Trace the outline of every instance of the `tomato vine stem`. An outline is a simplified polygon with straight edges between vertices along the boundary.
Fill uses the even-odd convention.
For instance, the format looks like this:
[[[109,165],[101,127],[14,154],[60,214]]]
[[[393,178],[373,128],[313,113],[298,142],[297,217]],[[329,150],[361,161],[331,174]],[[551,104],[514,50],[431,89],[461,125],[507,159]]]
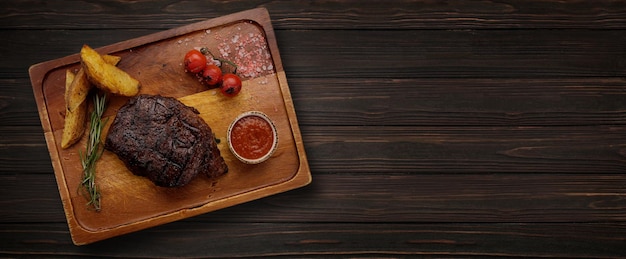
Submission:
[[[212,58],[217,60],[223,63],[226,63],[230,65],[235,68],[234,69],[233,74],[237,74],[236,73],[238,66],[234,63],[229,60],[223,59],[216,56],[212,54],[208,48],[204,47],[203,46],[200,50],[201,53],[205,55],[210,55]]]

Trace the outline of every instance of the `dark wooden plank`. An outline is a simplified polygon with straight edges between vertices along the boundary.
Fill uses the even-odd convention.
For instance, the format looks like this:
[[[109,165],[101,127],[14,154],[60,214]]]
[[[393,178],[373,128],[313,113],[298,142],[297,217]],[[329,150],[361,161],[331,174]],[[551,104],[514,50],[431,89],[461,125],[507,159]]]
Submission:
[[[286,72],[290,77],[305,77],[328,78],[342,77],[359,78],[412,78],[421,77],[468,78],[474,77],[487,78],[526,78],[604,76],[626,76],[626,52],[623,47],[626,42],[626,31],[620,30],[444,30],[375,31],[341,30],[333,31],[286,31],[277,33],[277,38]]]
[[[53,170],[49,153],[44,141],[33,144],[15,143],[0,144],[0,174],[21,174],[25,173],[48,174],[53,175]],[[13,135],[5,135],[1,138],[16,139],[19,141],[22,136],[17,134]],[[31,138],[33,135],[27,135],[26,138]],[[2,132],[6,132],[4,129]],[[41,136],[43,139],[43,134]]]
[[[624,172],[626,159],[625,128],[620,126],[558,127],[456,127],[384,126],[370,127],[348,126],[325,127],[303,126],[301,128],[312,171],[353,172],[429,172],[448,173],[517,172],[586,173],[591,172],[620,174]]]
[[[40,125],[33,125],[31,126],[6,126],[0,127],[0,136],[4,136],[0,140],[0,147],[8,149],[10,148],[14,148],[13,152],[26,152],[26,150],[20,148],[46,148],[45,139]]]
[[[451,223],[458,222],[507,223],[622,222],[624,213],[623,187],[626,183],[626,175],[570,175],[564,174],[550,175],[498,174],[462,175],[425,174],[415,175],[402,174],[376,175],[348,174],[315,174],[311,186],[251,203],[200,216],[190,221],[215,222],[231,221],[236,222],[248,221],[253,222],[345,222],[366,223],[387,222],[391,223],[442,222]]]
[[[434,28],[440,29],[493,28],[626,28],[626,6],[623,1],[602,0],[570,1],[548,0],[525,2],[511,0],[499,1],[451,1],[443,3],[428,1],[413,1],[409,2],[393,1],[328,1],[313,3],[297,1],[112,1],[101,2],[85,1],[13,1],[1,1],[0,10],[0,28],[39,29],[44,28],[69,29],[88,28],[93,29],[170,28],[206,19],[261,6],[268,9],[272,17],[272,21],[277,29],[397,29]]]
[[[617,258],[626,256],[625,241],[626,225],[618,223],[576,224],[386,224],[348,224],[344,223],[318,224],[251,223],[247,224],[203,224],[179,222],[80,247],[72,246],[67,227],[61,224],[4,224],[0,226],[5,234],[0,236],[0,257],[122,257],[126,258],[179,257],[209,257],[213,258],[248,257],[287,257],[291,258],[310,257],[405,257],[409,256],[428,257],[515,257],[600,258]]]
[[[556,126],[624,125],[626,121],[626,78],[567,78],[545,79],[541,78],[517,79],[471,79],[429,78],[407,79],[311,78],[289,77],[289,82],[300,125],[369,126],[382,126],[386,125],[403,126]]]
[[[24,125],[41,127],[38,111],[29,78],[0,78],[0,85],[2,89],[0,92],[0,124],[3,127],[18,126],[22,126]],[[9,140],[16,140],[14,139],[5,138],[0,140],[0,143]],[[44,132],[41,129],[42,137]],[[7,136],[9,135],[2,134],[2,136]]]
[[[0,82],[2,86],[2,91],[0,91],[0,174],[16,175],[23,173],[40,173],[53,175],[50,157],[46,144],[43,132],[33,94],[28,78],[12,78],[6,79],[2,78]]]
[[[286,72],[289,77],[342,78],[468,78],[496,78],[579,77],[583,76],[626,77],[626,52],[623,47],[626,43],[626,31],[618,30],[427,30],[392,31],[328,30],[323,31],[307,30],[277,31],[278,45]],[[84,43],[100,46],[156,32],[151,30],[73,30],[69,31],[49,30],[1,30],[0,37],[6,39],[0,46],[0,50],[6,55],[0,65],[0,78],[27,77],[27,69],[32,64],[76,53]],[[40,39],[46,39],[46,47],[42,49]],[[38,55],[28,55],[36,50]]]
[[[316,173],[310,186],[194,217],[187,222],[218,223],[250,223],[261,222],[276,223],[339,222],[362,223],[433,223],[437,222],[512,223],[623,222],[625,211],[623,189],[626,184],[626,175],[620,174],[612,175],[591,173],[574,175],[566,174],[340,174]],[[30,174],[4,175],[0,176],[0,223],[50,222],[66,222],[53,174]],[[103,176],[107,172],[98,172]]]
[[[0,213],[6,217],[2,222],[19,222],[23,223],[34,222],[61,222],[65,223],[66,219],[54,175],[51,165],[50,170],[47,174],[39,174],[15,173],[11,174],[7,169],[0,169],[0,179],[4,180],[2,184],[4,188],[0,189]]]
[[[7,98],[3,100],[11,100],[6,106],[0,106],[0,174],[5,175],[18,175],[26,173],[48,174],[53,177],[53,171],[50,156],[46,144],[42,128],[36,111],[24,112],[17,112],[22,109],[20,105],[28,102],[16,100],[11,98]],[[22,123],[32,125],[19,126]],[[1,105],[3,99],[0,100]]]

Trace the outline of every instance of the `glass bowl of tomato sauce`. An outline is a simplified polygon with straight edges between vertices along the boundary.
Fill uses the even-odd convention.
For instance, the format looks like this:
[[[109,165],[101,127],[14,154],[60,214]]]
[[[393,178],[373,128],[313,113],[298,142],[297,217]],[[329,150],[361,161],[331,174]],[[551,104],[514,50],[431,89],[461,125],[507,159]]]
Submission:
[[[271,119],[265,114],[259,111],[250,111],[240,114],[230,125],[227,134],[229,149],[239,160],[247,164],[257,164],[266,161],[273,153],[276,149],[278,144],[278,136],[276,128]]]

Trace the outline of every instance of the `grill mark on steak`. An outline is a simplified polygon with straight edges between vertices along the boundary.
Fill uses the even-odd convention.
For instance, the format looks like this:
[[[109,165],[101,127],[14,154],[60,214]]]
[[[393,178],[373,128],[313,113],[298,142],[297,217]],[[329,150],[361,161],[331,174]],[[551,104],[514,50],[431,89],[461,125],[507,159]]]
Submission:
[[[211,128],[198,116],[198,112],[195,108],[186,106],[174,98],[155,95],[140,95],[130,99],[127,103],[120,108],[111,126],[105,142],[105,148],[118,156],[133,174],[146,177],[154,182],[157,186],[172,187],[183,186],[196,177],[198,173],[203,172],[210,178],[219,176],[227,172],[228,168],[217,146]]]

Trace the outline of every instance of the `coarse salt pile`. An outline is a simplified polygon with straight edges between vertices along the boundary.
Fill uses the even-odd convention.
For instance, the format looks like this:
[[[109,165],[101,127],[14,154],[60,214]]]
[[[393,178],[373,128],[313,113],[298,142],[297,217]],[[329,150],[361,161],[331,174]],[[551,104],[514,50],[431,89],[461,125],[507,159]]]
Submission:
[[[221,41],[218,45],[219,54],[224,58],[238,65],[237,72],[240,76],[247,78],[252,78],[264,75],[273,72],[274,69],[271,57],[264,35],[254,32],[242,33],[240,28],[235,32],[231,33],[225,37],[218,37]]]

